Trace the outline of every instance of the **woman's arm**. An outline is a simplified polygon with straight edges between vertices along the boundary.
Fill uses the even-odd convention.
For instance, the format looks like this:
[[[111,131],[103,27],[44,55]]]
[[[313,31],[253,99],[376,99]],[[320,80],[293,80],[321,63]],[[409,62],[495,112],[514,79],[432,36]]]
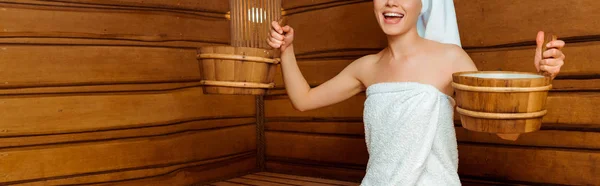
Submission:
[[[356,77],[357,72],[360,59],[352,63],[344,69],[336,76],[315,88],[311,88],[302,74],[299,68],[296,60],[292,43],[294,31],[290,26],[280,27],[276,21],[272,23],[273,28],[268,43],[274,48],[278,48],[282,51],[281,58],[281,67],[284,81],[287,93],[295,109],[302,111],[310,110],[323,107],[337,103],[347,99],[355,95],[363,90],[361,82]]]

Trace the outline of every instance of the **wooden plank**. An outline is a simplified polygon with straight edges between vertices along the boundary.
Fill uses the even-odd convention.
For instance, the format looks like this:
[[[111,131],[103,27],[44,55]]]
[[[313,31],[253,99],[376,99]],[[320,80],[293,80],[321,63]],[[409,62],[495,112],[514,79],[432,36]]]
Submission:
[[[496,50],[474,50],[469,52],[469,56],[473,59],[478,69],[487,71],[490,70],[517,71],[528,72],[535,72],[536,70],[533,63],[533,57],[535,49],[532,47]],[[582,43],[570,44],[563,49],[563,51],[567,56],[565,63],[561,69],[560,76],[564,77],[575,76],[590,76],[597,77],[600,72],[600,66],[596,64],[596,59],[600,56],[596,51],[600,50],[600,42],[588,42]]]
[[[575,124],[586,125],[596,125],[600,124],[600,120],[593,111],[600,110],[600,93],[592,92],[588,93],[553,93],[548,95],[547,106],[548,113],[543,119],[543,123]]]
[[[180,90],[156,92],[146,92],[111,94],[72,95],[34,96],[10,96],[0,97],[0,109],[4,111],[0,115],[2,126],[0,130],[0,136],[15,136],[49,134],[67,133],[104,130],[109,130],[164,125],[209,118],[237,117],[239,116],[246,117],[255,115],[255,101],[253,96],[203,95],[202,88],[189,88]]]
[[[594,92],[555,92],[549,94],[547,106],[548,113],[543,119],[544,123],[560,124],[569,125],[600,125],[600,118],[596,117],[594,112],[589,112],[592,110],[600,110],[600,93]],[[278,97],[274,97],[265,99],[265,116],[269,118],[304,117],[315,118],[362,117],[366,96],[362,93],[347,100],[330,106],[313,110],[301,112],[294,109],[288,98],[284,96]],[[456,120],[459,116],[455,115]]]
[[[318,9],[288,16],[288,24],[294,28],[295,32],[294,49],[296,54],[306,54],[312,52],[321,52],[333,51],[342,49],[363,48],[384,48],[387,44],[387,39],[379,27],[374,15],[372,2],[351,4],[324,9]],[[319,16],[319,20],[314,18]]]
[[[0,87],[4,88],[21,87],[42,87],[53,86],[84,85],[163,82],[177,82],[196,81],[200,79],[199,67],[196,57],[196,51],[191,49],[181,49],[138,47],[119,47],[97,46],[92,47],[72,46],[35,46],[13,45],[0,45],[0,61],[4,62],[0,64]]]
[[[224,182],[220,182],[208,184],[210,186],[246,186],[248,185],[235,183],[228,182],[222,181]]]
[[[317,122],[295,121],[277,121],[275,122],[267,122],[265,125],[265,131],[270,131],[293,132],[309,133],[320,134],[331,134],[354,135],[364,135],[364,124],[361,122],[350,121],[344,122],[345,121],[331,122]]]
[[[264,176],[254,174],[250,175],[242,176],[241,178],[251,179],[254,180],[267,181],[277,183],[284,183],[294,185],[306,185],[308,184],[316,186],[333,186],[330,184],[326,184],[315,182],[299,180],[300,179],[287,179],[278,177],[268,176]]]
[[[125,7],[139,7],[158,8],[181,9],[185,10],[206,11],[225,13],[229,10],[229,1],[219,0],[205,0],[201,1],[193,0],[179,0],[175,1],[155,0],[105,0],[101,1],[89,0],[52,0],[58,2],[62,2],[75,4],[80,5],[105,5]]]
[[[229,41],[229,21],[221,18],[208,18],[204,16],[185,13],[174,13],[157,11],[117,9],[113,8],[86,8],[50,5],[42,6],[7,3],[2,3],[2,9],[0,13],[0,22],[3,22],[0,39],[5,38],[55,38],[90,39],[125,40],[143,42],[186,41],[217,43],[225,43]]]
[[[96,85],[63,86],[53,87],[32,87],[14,88],[10,88],[0,89],[0,95],[3,96],[28,95],[57,95],[55,94],[64,95],[69,94],[112,93],[137,92],[146,91],[169,91],[202,86],[200,82],[196,81],[191,82],[171,83],[154,83],[132,84],[118,84]],[[68,82],[64,83],[68,85]]]
[[[333,7],[349,5],[350,4],[362,3],[369,0],[311,0],[296,0],[292,1],[284,0],[282,2],[282,8],[284,8],[285,14],[291,16],[297,14],[324,9],[333,8]]]
[[[544,183],[584,185],[600,183],[596,175],[600,174],[595,167],[599,166],[600,151],[566,149],[493,145],[477,145],[470,143],[459,143],[459,171],[461,175],[481,177],[492,177],[507,181],[522,181]],[[341,168],[351,165],[364,167],[369,154],[356,150],[364,148],[364,141],[345,137],[314,135],[267,132],[267,165],[268,169],[295,171],[304,169],[308,172],[319,170],[315,168],[309,169],[304,165],[313,165],[323,167]],[[297,164],[292,168],[279,168],[278,162],[285,162],[279,164]],[[331,173],[338,176],[343,173]]]
[[[338,137],[334,136],[299,134],[265,131],[266,145],[266,157],[281,157],[299,159],[304,159],[321,162],[330,162],[362,165],[366,165],[368,157],[366,146],[363,138]],[[337,149],[334,151],[331,149]]]
[[[533,48],[520,48],[497,50],[470,50],[469,54],[479,70],[486,71],[502,70],[507,71],[535,72],[535,68],[533,65]],[[600,67],[594,64],[594,59],[598,58],[595,51],[600,50],[600,42],[590,42],[586,43],[571,44],[563,50],[568,56],[558,78],[567,78],[571,76],[597,76],[600,72]],[[298,64],[301,71],[310,86],[317,86],[334,77],[355,59],[318,59],[316,60],[300,60]],[[553,91],[599,90],[600,85],[600,79],[555,79],[553,82]],[[275,83],[277,88],[284,88],[285,86],[280,68],[276,70]],[[281,93],[276,90],[271,90],[270,93],[276,92]],[[341,56],[346,55],[341,52]]]
[[[594,13],[596,7],[600,6],[599,2],[592,0],[571,0],[563,1],[555,0],[551,1],[539,0],[526,1],[514,0],[490,2],[483,0],[455,0],[455,6],[462,45],[467,48],[518,43],[533,45],[537,32],[541,30],[555,33],[561,38],[599,35],[600,23],[588,20],[599,20],[600,16]],[[349,4],[323,9],[315,8],[320,4],[332,4],[336,1],[322,1],[302,1],[284,2],[285,7],[297,7],[308,6],[300,13],[290,15],[288,23],[296,29],[298,47],[294,48],[299,53],[322,51],[350,48],[385,48],[385,35],[380,29],[375,20],[372,1],[364,1],[358,4]],[[557,20],[552,16],[553,12],[562,12],[566,15]],[[585,29],[571,25],[586,25]],[[361,31],[356,31],[355,26],[362,26]],[[347,23],[340,20],[352,21],[352,25]],[[324,19],[311,19],[318,16]],[[320,41],[315,38],[327,38]],[[293,25],[303,25],[298,28]],[[299,10],[290,10],[292,13]],[[550,22],[557,24],[548,24]]]
[[[457,139],[460,142],[474,142],[496,144],[516,145],[523,146],[550,147],[581,149],[589,149],[600,150],[600,132],[571,131],[549,130],[543,130],[520,135],[518,140],[515,141],[503,140],[498,137],[494,134],[483,133],[477,132],[469,131],[461,127],[456,127]]]
[[[332,78],[342,71],[345,67],[349,65],[353,60],[307,60],[305,61],[299,61],[298,64],[303,76],[307,81],[308,85],[316,86],[321,84]],[[283,80],[283,76],[281,68],[277,68],[275,75],[274,82],[277,88],[285,88],[285,84]]]
[[[261,172],[253,174],[255,175],[264,177],[275,178],[279,178],[291,180],[299,180],[312,183],[319,183],[337,185],[355,185],[356,183],[344,181],[327,179],[320,178],[316,177],[312,177],[295,175],[287,174],[283,174],[272,172]]]
[[[204,131],[179,133],[161,136],[96,142],[49,146],[33,148],[21,148],[0,150],[0,161],[4,162],[0,171],[0,183],[38,181],[38,179],[55,179],[67,176],[71,177],[127,170],[141,169],[149,167],[161,167],[188,162],[212,159],[244,152],[254,151],[256,147],[256,129],[255,125],[244,126]]]
[[[265,98],[265,117],[269,118],[280,117],[302,117],[325,118],[348,117],[362,117],[365,97],[364,93],[352,97],[345,101],[332,105],[318,109],[301,112],[294,109],[290,100],[285,96],[279,97]]]
[[[320,4],[329,4],[337,2],[343,1],[345,0],[282,0],[282,7],[287,10],[290,9],[296,9],[302,7],[311,7],[316,6]]]
[[[23,44],[25,45],[33,43],[41,45],[46,45],[67,46],[124,46],[147,47],[154,47],[177,48],[193,49],[206,46],[217,45],[225,45],[229,42],[213,42],[191,41],[171,41],[149,42],[143,42],[132,40],[107,39],[81,38],[53,38],[51,37],[47,38],[25,37],[16,37],[2,38],[0,35],[0,43],[5,44]]]
[[[538,31],[542,30],[556,33],[559,38],[600,34],[600,22],[591,20],[600,20],[600,15],[595,12],[600,5],[600,1],[592,0],[507,0],[499,1],[477,0],[454,0],[462,43],[465,47],[490,46],[511,43],[515,43],[527,41],[534,41]],[[565,15],[558,18],[554,16],[555,11]],[[586,25],[584,26],[573,26],[575,25]]]
[[[359,184],[365,174],[364,170],[351,169],[345,168],[341,168],[329,166],[321,166],[301,164],[297,164],[285,162],[273,161],[266,161],[267,171],[283,174],[293,174],[303,176],[319,177],[322,179],[331,179],[342,180],[348,182],[357,182],[355,183],[347,183],[342,185],[354,186]],[[340,183],[335,185],[341,185]]]
[[[317,176],[326,178],[331,179],[339,179],[348,180],[347,185],[358,185],[362,179],[365,173],[365,171],[335,167],[322,167],[311,165],[288,163],[290,162],[284,162],[270,161],[266,163],[272,171],[277,172],[285,173],[289,173],[312,176]],[[517,184],[513,181],[505,182],[485,180],[466,178],[461,178],[462,185],[467,186],[507,185],[540,185],[539,183]],[[287,175],[285,174],[279,174],[282,175]]]
[[[253,170],[255,166],[256,160],[255,154],[251,152],[226,157],[208,160],[163,167],[158,167],[135,170],[129,170],[118,172],[106,173],[65,178],[61,179],[46,180],[37,182],[31,182],[17,185],[25,186],[44,185],[67,185],[74,184],[97,185],[188,185],[201,182],[211,182],[215,180],[227,178],[246,173]]]
[[[527,148],[501,147],[495,147],[463,144],[459,146],[459,174],[469,176],[492,177],[504,180],[525,181],[557,184],[576,185],[595,185],[600,184],[600,169],[596,169],[600,164],[600,152],[596,151],[574,151],[547,149]]]
[[[227,182],[237,183],[241,184],[252,185],[277,186],[289,186],[289,184],[276,183],[274,182],[258,180],[242,178],[235,178],[227,180]]]
[[[589,149],[600,150],[600,132],[594,131],[576,131],[577,128],[563,127],[567,130],[544,130],[544,128],[553,127],[552,123],[543,126],[543,130],[521,135],[517,141],[503,140],[492,134],[469,131],[461,127],[455,127],[456,134],[458,142],[474,142],[494,144],[517,145],[522,146],[553,147],[575,149]],[[342,136],[360,138],[364,138],[364,124],[361,122],[348,122],[340,121],[318,122],[294,121],[280,121],[276,122],[267,122],[264,130],[269,131],[294,134]]]
[[[147,127],[116,130],[94,131],[75,133],[58,134],[26,136],[8,137],[0,138],[0,149],[21,147],[38,146],[54,144],[59,144],[96,141],[122,139],[136,137],[146,137],[193,131],[214,129],[218,128],[238,126],[252,124],[256,124],[256,119],[251,117],[245,118],[219,119],[212,119],[184,122]]]

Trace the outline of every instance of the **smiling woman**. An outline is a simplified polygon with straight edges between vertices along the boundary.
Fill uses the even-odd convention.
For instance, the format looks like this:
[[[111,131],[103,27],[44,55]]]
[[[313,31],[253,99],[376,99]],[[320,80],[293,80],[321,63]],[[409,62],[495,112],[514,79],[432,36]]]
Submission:
[[[515,141],[502,140],[496,135],[466,130],[461,125],[459,115],[455,113],[454,123],[458,144],[459,162],[458,171],[464,186],[475,182],[483,184],[500,185],[504,183],[529,185],[542,184],[594,185],[600,182],[595,175],[599,174],[595,160],[599,156],[600,143],[590,143],[599,140],[600,136],[596,131],[600,123],[591,110],[597,110],[600,99],[597,93],[600,82],[595,74],[600,70],[591,62],[595,59],[593,50],[598,49],[598,24],[589,21],[589,16],[598,17],[592,10],[600,6],[597,2],[592,0],[578,1],[518,1],[459,0],[455,2],[461,42],[479,70],[485,71],[506,70],[538,73],[532,60],[535,53],[535,37],[538,30],[550,31],[562,37],[571,45],[563,50],[569,56],[558,77],[552,81],[553,88],[548,95],[548,114],[542,119],[543,123],[540,131],[522,135]],[[302,112],[296,111],[288,93],[284,70],[277,75],[279,90],[270,91],[271,95],[265,99],[267,158],[267,169],[273,171],[360,181],[364,176],[370,155],[366,149],[364,136],[365,124],[363,118],[366,93],[359,93],[335,105]],[[316,2],[290,1],[288,9],[295,8],[304,12],[289,16],[289,25],[294,28],[294,49],[298,66],[309,87],[316,87],[335,77],[358,58],[379,51],[387,46],[387,39],[373,13],[375,1],[341,4],[341,2],[324,0]],[[551,12],[564,12],[567,16],[560,19],[550,16]],[[575,29],[574,25],[587,25],[585,29]],[[574,169],[564,169],[559,167],[578,167]],[[580,36],[571,39],[566,36]]]
[[[238,0],[248,5],[242,8],[223,0],[48,0],[3,0],[0,4],[2,26],[0,39],[0,185],[360,185],[379,184],[384,180],[429,183],[433,185],[599,185],[600,119],[595,111],[600,110],[600,66],[595,64],[600,47],[600,21],[600,14],[595,13],[600,5],[598,0],[455,0],[433,1],[401,0]],[[561,73],[551,83],[544,116],[538,131],[520,134],[516,141],[502,140],[497,135],[465,129],[471,122],[462,122],[457,111],[477,116],[481,112],[464,105],[453,111],[453,99],[459,107],[464,94],[453,96],[450,75],[470,68],[486,71],[523,71],[540,78],[538,69]],[[259,86],[266,95],[208,95],[206,77],[232,78],[245,77],[226,85]],[[564,48],[551,46],[544,56],[534,37],[539,30],[547,30],[560,36],[571,45],[563,50],[569,57],[564,67],[557,65],[565,56],[550,57]],[[435,6],[441,2],[455,2],[456,20],[438,18],[440,12],[451,13],[450,4]],[[471,75],[478,81],[505,78],[511,81],[524,78],[502,75]],[[267,47],[256,50],[228,50],[229,45],[250,45]],[[202,70],[205,65],[224,67],[220,74]],[[525,82],[519,91],[548,88]],[[208,49],[225,50],[224,55],[212,55]],[[284,17],[289,23],[272,24],[274,20]],[[250,82],[257,77],[269,79],[259,83]],[[537,106],[523,102],[518,109]],[[247,30],[232,33],[236,25]],[[481,90],[480,86],[464,83],[472,89]],[[282,60],[274,58],[279,51],[284,53]],[[543,113],[538,108],[525,115]],[[264,36],[252,29],[264,29]],[[399,173],[386,171],[396,167]],[[506,86],[492,89],[506,91]],[[531,101],[536,96],[522,96]],[[279,11],[289,13],[279,17]]]

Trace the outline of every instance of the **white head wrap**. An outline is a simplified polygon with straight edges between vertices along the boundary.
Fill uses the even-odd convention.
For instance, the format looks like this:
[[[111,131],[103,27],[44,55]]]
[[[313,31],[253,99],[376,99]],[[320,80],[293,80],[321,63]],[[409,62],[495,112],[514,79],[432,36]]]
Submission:
[[[442,43],[455,44],[461,47],[460,37],[458,29],[457,20],[453,0],[422,0],[422,9],[417,24],[417,29],[420,36],[427,39],[437,41]]]

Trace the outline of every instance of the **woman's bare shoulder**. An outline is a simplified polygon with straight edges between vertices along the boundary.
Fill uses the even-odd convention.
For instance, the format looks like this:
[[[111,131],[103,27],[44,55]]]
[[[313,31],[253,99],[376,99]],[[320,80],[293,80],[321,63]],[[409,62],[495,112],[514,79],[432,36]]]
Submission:
[[[349,64],[348,67],[351,68],[358,70],[362,70],[361,71],[371,66],[379,61],[382,55],[382,51],[378,53],[365,55],[361,57],[356,59]]]
[[[474,63],[466,51],[461,47],[457,45],[453,44],[451,44],[437,43],[438,47],[431,47],[435,50],[440,50],[435,52],[438,53],[443,54],[445,62],[451,61],[453,68],[453,72],[468,71],[477,71],[477,69]]]

